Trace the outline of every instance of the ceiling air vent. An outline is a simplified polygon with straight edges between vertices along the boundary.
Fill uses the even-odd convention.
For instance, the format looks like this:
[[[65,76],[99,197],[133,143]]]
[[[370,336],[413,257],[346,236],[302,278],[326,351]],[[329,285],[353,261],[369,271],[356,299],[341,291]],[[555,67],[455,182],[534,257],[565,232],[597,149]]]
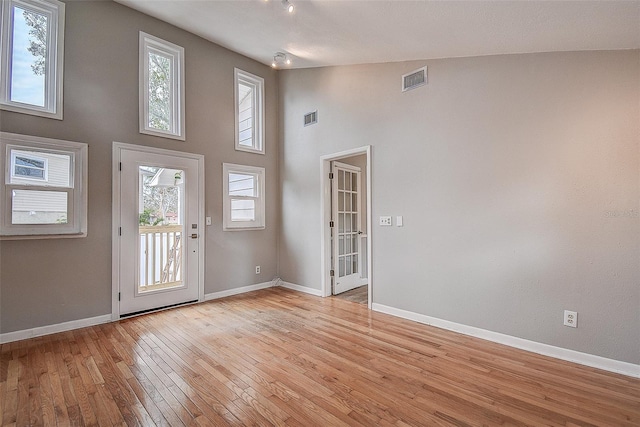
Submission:
[[[316,111],[308,113],[304,115],[304,126],[308,126],[317,123],[317,109]]]
[[[424,67],[402,76],[402,91],[404,92],[423,86],[427,84],[427,66]]]

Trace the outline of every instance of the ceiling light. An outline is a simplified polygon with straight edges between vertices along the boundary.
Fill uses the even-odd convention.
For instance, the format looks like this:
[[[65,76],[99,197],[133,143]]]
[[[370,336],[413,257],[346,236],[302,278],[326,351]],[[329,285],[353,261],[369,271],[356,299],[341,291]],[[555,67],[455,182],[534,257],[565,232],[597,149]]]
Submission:
[[[283,64],[290,65],[291,63],[291,59],[285,53],[281,52],[277,52],[274,56],[271,65],[273,68],[277,68],[278,66]]]
[[[293,13],[295,8],[294,5],[289,2],[289,0],[282,0],[281,2],[284,9],[288,11],[286,12]]]

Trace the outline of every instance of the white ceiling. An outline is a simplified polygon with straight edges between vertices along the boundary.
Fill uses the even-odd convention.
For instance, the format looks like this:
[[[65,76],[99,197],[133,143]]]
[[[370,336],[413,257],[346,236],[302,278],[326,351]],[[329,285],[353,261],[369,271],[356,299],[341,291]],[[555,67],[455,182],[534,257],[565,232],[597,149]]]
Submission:
[[[184,29],[216,43],[269,65],[275,52],[286,52],[293,59],[292,68],[302,68],[335,65],[516,53],[640,48],[640,0],[626,1],[420,1],[388,0],[367,1],[347,0],[289,0],[296,6],[293,14],[286,13],[279,0],[115,0],[121,3]]]

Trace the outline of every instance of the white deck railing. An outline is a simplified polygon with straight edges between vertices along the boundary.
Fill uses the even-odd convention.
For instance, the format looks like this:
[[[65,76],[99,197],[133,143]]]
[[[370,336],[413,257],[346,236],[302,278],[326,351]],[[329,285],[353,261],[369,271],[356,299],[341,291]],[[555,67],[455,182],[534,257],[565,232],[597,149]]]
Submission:
[[[140,265],[139,290],[142,291],[175,286],[181,283],[182,279],[181,265],[182,261],[182,251],[183,229],[182,225],[167,225],[163,226],[139,226],[140,242]]]

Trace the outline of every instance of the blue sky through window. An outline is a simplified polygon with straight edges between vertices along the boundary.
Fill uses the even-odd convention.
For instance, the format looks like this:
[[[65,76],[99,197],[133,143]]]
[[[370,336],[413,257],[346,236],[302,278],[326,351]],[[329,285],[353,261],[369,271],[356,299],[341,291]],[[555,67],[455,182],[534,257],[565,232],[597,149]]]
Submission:
[[[14,11],[13,34],[12,68],[11,79],[11,101],[40,106],[44,107],[45,91],[45,75],[37,75],[32,71],[32,66],[35,62],[35,58],[28,50],[30,37],[29,32],[30,28],[27,24],[24,17],[25,10],[15,6]],[[30,11],[25,13],[34,13]]]

